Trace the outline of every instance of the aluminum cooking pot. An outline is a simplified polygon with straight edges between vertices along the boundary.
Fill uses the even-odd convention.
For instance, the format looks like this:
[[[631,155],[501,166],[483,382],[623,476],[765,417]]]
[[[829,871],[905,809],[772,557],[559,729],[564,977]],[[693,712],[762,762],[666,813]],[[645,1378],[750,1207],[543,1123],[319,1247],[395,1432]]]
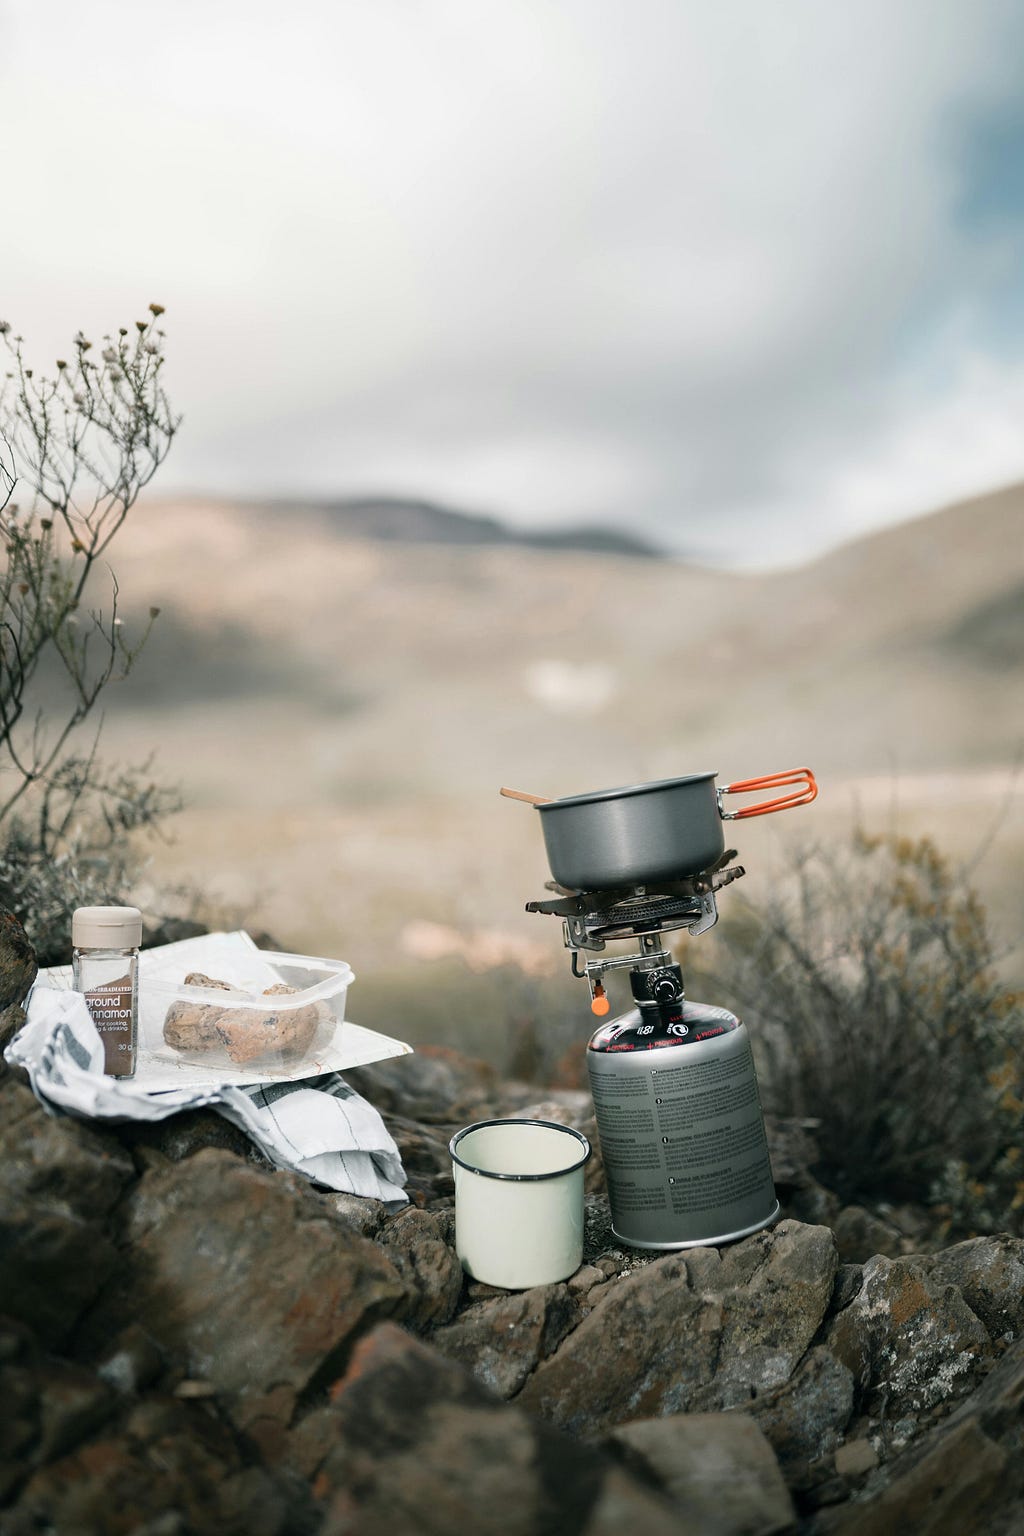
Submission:
[[[765,814],[812,802],[818,793],[813,773],[805,767],[717,786],[712,772],[589,793],[537,803],[551,872],[557,883],[572,890],[595,890],[642,885],[698,874],[713,865],[725,851],[724,821]],[[722,796],[790,786],[788,793],[731,812],[723,809]]]

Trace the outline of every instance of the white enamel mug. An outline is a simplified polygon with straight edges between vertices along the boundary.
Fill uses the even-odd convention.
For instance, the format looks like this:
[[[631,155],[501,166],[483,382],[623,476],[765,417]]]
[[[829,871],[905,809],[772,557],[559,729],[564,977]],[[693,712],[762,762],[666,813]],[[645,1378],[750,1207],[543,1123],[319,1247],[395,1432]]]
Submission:
[[[456,1250],[466,1272],[474,1279],[505,1289],[524,1289],[565,1279],[576,1271],[582,1262],[584,1167],[592,1152],[587,1138],[575,1129],[556,1123],[532,1120],[499,1119],[475,1123],[458,1132],[451,1141],[456,1203]]]

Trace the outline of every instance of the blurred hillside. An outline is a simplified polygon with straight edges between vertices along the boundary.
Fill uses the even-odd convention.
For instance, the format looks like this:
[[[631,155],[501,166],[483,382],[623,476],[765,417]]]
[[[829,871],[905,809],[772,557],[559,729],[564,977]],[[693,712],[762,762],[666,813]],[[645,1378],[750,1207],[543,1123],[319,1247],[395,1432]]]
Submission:
[[[768,902],[783,852],[801,838],[844,838],[858,818],[873,829],[929,833],[958,860],[985,856],[973,871],[1008,941],[1021,930],[1022,783],[1016,776],[1024,733],[1024,487],[1015,487],[865,538],[800,569],[758,576],[715,572],[661,559],[513,544],[356,535],[321,509],[155,501],[141,507],[113,550],[122,592],[134,612],[156,603],[163,611],[136,675],[110,695],[105,749],[136,760],[153,748],[163,776],[181,779],[190,807],[175,825],[175,843],[156,852],[153,881],[186,880],[260,918],[288,946],[345,955],[364,979],[413,971],[447,948],[512,958],[538,973],[567,971],[557,923],[522,913],[548,877],[536,812],[497,798],[500,783],[553,795],[714,769],[724,782],[809,762],[822,788],[814,808],[740,824],[735,839],[747,868],[746,897]]]

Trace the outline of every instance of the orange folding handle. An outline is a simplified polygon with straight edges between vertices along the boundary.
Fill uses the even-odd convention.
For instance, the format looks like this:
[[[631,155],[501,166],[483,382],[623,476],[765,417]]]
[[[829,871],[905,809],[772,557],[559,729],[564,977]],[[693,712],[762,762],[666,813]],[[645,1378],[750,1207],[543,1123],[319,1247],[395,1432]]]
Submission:
[[[796,792],[785,795],[731,812],[722,810],[722,819],[740,819],[769,813],[809,803],[817,797],[818,787],[813,773],[807,766],[732,783],[719,791],[719,795],[748,793],[767,788],[798,785]]]

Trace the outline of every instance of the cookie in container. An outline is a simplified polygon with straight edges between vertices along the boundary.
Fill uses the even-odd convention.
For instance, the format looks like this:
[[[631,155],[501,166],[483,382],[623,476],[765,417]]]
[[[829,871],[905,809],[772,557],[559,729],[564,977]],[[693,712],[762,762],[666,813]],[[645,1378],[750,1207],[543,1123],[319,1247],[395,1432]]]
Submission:
[[[279,952],[261,952],[259,956],[273,979],[269,985],[245,987],[198,971],[188,971],[179,984],[165,979],[148,981],[145,991],[145,1010],[152,1049],[157,1054],[204,1067],[265,1074],[281,1071],[292,1075],[307,1062],[311,1072],[318,1070],[323,1052],[333,1044],[344,1021],[347,989],[353,977],[348,963]]]

